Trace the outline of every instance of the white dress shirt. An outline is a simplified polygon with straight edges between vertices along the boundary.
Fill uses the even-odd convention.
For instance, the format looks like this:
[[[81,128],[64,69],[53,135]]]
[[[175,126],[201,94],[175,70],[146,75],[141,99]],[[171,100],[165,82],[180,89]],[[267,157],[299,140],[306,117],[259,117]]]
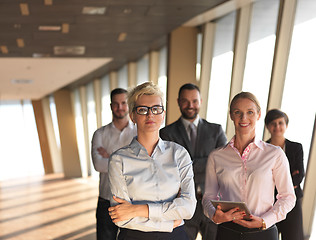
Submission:
[[[128,125],[121,131],[114,126],[113,122],[112,122],[96,130],[93,136],[91,146],[92,144],[91,151],[92,159],[94,167],[96,171],[100,172],[99,195],[101,197],[104,199],[110,200],[111,196],[110,191],[108,180],[108,159],[110,158],[105,158],[101,156],[97,150],[99,147],[103,147],[109,155],[113,152],[122,147],[129,144],[132,140],[135,135],[136,137],[137,131],[136,127],[130,120]]]
[[[191,141],[190,136],[190,130],[191,132],[190,126],[191,122],[189,120],[185,119],[182,117],[181,116],[181,120],[186,130],[189,140]],[[200,118],[198,114],[196,118],[192,123],[194,124],[194,125],[196,129],[195,130],[197,131],[198,126]]]
[[[285,219],[287,213],[294,207],[296,199],[291,178],[288,161],[284,153],[281,148],[264,142],[255,138],[254,142],[250,143],[242,155],[233,146],[234,137],[226,146],[212,152],[209,156],[206,171],[205,193],[203,199],[203,203],[205,215],[212,219],[215,209],[210,201],[211,200],[239,201],[245,202],[252,214],[259,217],[263,218],[266,224],[267,228],[280,221]],[[277,200],[275,203],[274,194],[275,186],[278,191]]]
[[[193,215],[195,210],[196,204],[193,176],[192,162],[187,150],[183,147],[173,142],[159,140],[151,156],[149,156],[145,148],[139,143],[135,137],[130,145],[122,148],[112,154],[109,161],[109,175],[111,194],[135,204],[147,204],[149,209],[149,218],[136,217],[127,221],[118,222],[117,225],[120,227],[142,231],[149,231],[172,232],[174,220],[183,219],[190,219]],[[112,198],[111,205],[117,204]],[[177,196],[181,188],[180,196]]]

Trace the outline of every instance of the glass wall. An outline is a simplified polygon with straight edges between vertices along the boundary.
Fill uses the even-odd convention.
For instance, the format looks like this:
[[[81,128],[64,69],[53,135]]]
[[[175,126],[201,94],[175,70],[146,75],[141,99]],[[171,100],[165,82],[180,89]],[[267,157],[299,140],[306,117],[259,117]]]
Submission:
[[[257,132],[256,135],[261,139],[263,135],[264,125],[264,115],[265,117],[269,91],[271,74],[276,36],[275,37],[278,15],[279,5],[279,1],[273,0],[266,0],[262,1],[258,1],[254,3],[253,8],[250,31],[248,48],[247,50],[246,63],[242,90],[252,92],[259,100],[261,107],[261,118],[258,123],[256,128]]]
[[[164,94],[164,100],[163,105],[166,106],[167,87],[167,47],[164,47],[160,49],[159,54],[159,69],[158,84],[160,88]],[[162,125],[163,128],[165,125],[165,120],[164,123]]]
[[[49,105],[52,121],[54,131],[55,141],[56,141],[57,153],[52,153],[53,155],[58,156],[57,160],[53,161],[53,165],[54,171],[55,173],[59,173],[63,172],[63,167],[62,163],[60,138],[59,131],[58,121],[57,116],[57,112],[55,103],[53,95],[50,95],[49,98]]]
[[[86,85],[87,103],[87,119],[88,129],[89,149],[89,153],[91,152],[91,141],[94,133],[97,129],[96,111],[96,107],[94,95],[94,89],[93,82],[90,83]],[[91,175],[89,174],[95,175],[96,173],[93,167],[92,166],[92,162],[91,155],[90,153],[89,156],[90,160],[88,161],[87,166],[88,174]]]
[[[285,84],[284,89],[282,105],[282,110],[288,114],[290,120],[288,128],[285,136],[291,140],[299,142],[303,144],[305,165],[306,167],[309,154],[309,151],[314,122],[316,110],[316,96],[315,92],[316,88],[316,70],[315,66],[316,46],[316,31],[314,31],[316,28],[316,1],[299,0],[298,5],[293,33]]]
[[[229,92],[231,81],[232,68],[233,58],[233,46],[235,29],[235,25],[236,13],[232,12],[216,21],[216,27],[214,49],[214,55],[213,55],[211,72],[209,88],[208,107],[207,112],[207,120],[216,123],[221,124],[225,132],[226,128],[227,116],[229,100]]]
[[[124,65],[118,72],[118,86],[119,88],[128,89],[128,70],[127,65]]]
[[[101,109],[102,121],[102,125],[105,125],[111,122],[112,120],[112,115],[110,107],[110,79],[108,74],[101,79]]]
[[[137,63],[137,85],[138,85],[145,82],[149,81],[149,58],[148,54],[145,54]]]
[[[1,135],[0,140],[0,180],[5,180],[15,178],[26,177],[44,174],[44,170],[41,153],[33,108],[31,102],[28,100],[21,101],[15,100],[1,100],[0,105],[0,131]]]
[[[201,63],[202,49],[203,35],[201,32],[197,34],[197,52],[196,69],[196,80],[199,81],[200,81],[201,71]]]
[[[83,176],[87,176],[87,162],[90,160],[87,157],[85,138],[84,134],[85,132],[84,128],[85,128],[83,119],[83,115],[81,106],[80,93],[78,88],[71,93],[73,93],[74,109],[75,121],[76,127],[76,131],[77,143],[80,161],[81,168],[83,175]]]

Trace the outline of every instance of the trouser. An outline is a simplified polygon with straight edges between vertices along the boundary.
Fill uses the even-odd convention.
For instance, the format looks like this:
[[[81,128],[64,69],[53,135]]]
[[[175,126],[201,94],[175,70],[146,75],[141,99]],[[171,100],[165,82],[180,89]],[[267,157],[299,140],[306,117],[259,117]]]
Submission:
[[[116,240],[117,233],[118,229],[118,227],[113,223],[108,211],[108,209],[110,206],[110,201],[99,197],[97,207],[96,213],[97,227],[97,240]]]
[[[188,237],[184,230],[184,229],[183,225],[174,229],[173,232],[146,232],[135,230],[128,229],[124,228],[120,228],[120,232],[118,238],[118,240],[188,240]]]
[[[197,201],[196,209],[194,215],[190,220],[186,220],[184,225],[186,233],[188,234],[190,240],[195,240],[197,236],[197,235],[200,231],[203,240],[216,240],[217,225],[215,224],[208,218],[204,215],[201,199],[199,198]]]
[[[217,236],[216,240],[277,240],[278,238],[278,231],[276,226],[274,225],[271,227],[265,230],[261,230],[257,228],[253,229],[246,228],[232,222],[228,222],[226,223],[220,224],[218,227]]]
[[[301,206],[302,198],[296,201],[296,204],[294,208],[287,214],[286,219],[276,224],[279,231],[281,234],[282,240],[303,240],[304,238],[303,230],[302,213],[302,208]]]

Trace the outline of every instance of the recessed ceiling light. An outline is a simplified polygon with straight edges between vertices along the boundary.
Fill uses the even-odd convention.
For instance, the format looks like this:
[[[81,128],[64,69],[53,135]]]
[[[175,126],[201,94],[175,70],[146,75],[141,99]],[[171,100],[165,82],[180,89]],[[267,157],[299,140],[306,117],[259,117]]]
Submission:
[[[119,34],[118,38],[118,42],[122,42],[126,40],[127,34],[126,32],[123,32]]]
[[[133,10],[129,8],[125,8],[123,11],[124,14],[130,14],[132,11]]]
[[[0,45],[0,49],[2,53],[3,54],[8,54],[9,52],[8,48],[7,47],[7,46],[2,45],[1,47]]]
[[[33,58],[39,58],[50,57],[50,54],[46,53],[34,53],[32,54]]]
[[[16,39],[17,45],[19,48],[23,48],[25,46],[24,41],[22,38],[18,38]]]
[[[29,15],[29,11],[28,4],[26,3],[20,3],[20,10],[22,15],[24,16],[28,16]]]
[[[48,25],[44,26],[46,25],[42,26],[44,25],[38,27],[39,32],[40,31],[59,31],[61,30],[61,26]]]
[[[53,4],[53,0],[44,0],[44,4],[47,5],[52,5]]]
[[[62,33],[69,33],[69,24],[65,23],[63,23],[62,26]]]
[[[33,80],[27,79],[12,79],[11,82],[13,84],[29,84],[33,83]]]
[[[12,26],[16,29],[20,29],[21,28],[21,24],[15,24]]]
[[[105,13],[106,9],[106,7],[83,7],[82,12],[83,14],[94,15],[103,15]]]
[[[54,54],[57,55],[81,55],[85,54],[85,46],[55,46],[54,49]]]

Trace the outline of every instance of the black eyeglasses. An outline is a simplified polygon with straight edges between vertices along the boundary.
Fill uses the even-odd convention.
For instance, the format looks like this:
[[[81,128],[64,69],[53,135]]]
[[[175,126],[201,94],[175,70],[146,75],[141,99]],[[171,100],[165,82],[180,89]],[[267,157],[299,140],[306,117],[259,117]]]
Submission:
[[[164,109],[164,107],[159,105],[156,105],[151,107],[145,106],[140,106],[134,107],[134,111],[135,110],[137,114],[142,115],[147,115],[149,112],[150,109],[151,111],[154,115],[158,115],[163,113]]]

